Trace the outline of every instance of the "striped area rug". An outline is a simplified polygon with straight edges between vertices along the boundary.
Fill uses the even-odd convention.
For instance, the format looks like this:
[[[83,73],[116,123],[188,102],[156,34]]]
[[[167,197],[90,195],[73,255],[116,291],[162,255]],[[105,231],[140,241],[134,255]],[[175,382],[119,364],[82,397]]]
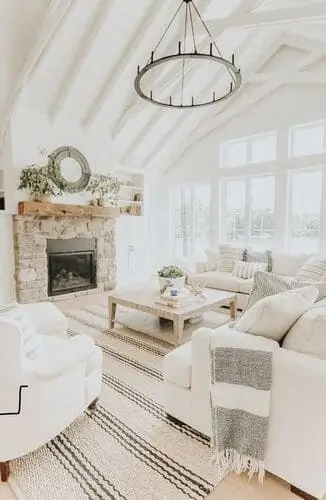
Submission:
[[[211,452],[208,439],[189,427],[168,420],[162,407],[162,364],[164,356],[171,348],[153,340],[128,333],[105,331],[107,309],[104,305],[98,304],[66,312],[69,322],[69,335],[84,333],[92,336],[103,351],[104,357],[103,389],[100,401],[95,412],[88,411],[51,442],[30,455],[12,462],[12,476],[19,498],[30,500],[105,500],[109,499],[138,500],[167,500],[204,499],[217,483],[211,462]]]

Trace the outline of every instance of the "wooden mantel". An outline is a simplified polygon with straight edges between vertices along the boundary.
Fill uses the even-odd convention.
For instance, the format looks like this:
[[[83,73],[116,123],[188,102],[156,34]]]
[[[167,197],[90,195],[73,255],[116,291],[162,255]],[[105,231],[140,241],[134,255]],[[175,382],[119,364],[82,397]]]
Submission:
[[[22,216],[58,217],[70,216],[71,217],[99,217],[103,218],[116,217],[120,215],[120,207],[104,207],[85,205],[74,205],[44,202],[26,201],[22,201],[18,203],[18,214]]]

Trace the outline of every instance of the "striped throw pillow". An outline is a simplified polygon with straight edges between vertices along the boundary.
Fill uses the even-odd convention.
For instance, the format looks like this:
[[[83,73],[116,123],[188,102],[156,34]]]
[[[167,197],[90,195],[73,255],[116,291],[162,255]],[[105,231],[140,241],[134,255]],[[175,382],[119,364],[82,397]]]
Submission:
[[[326,256],[318,256],[316,257],[312,257],[306,262],[304,264],[299,271],[296,276],[297,280],[304,281],[309,281],[313,282],[324,281],[326,276]]]
[[[244,249],[230,245],[220,245],[219,250],[220,254],[218,270],[222,272],[227,272],[232,273],[234,262],[239,260],[243,260]]]
[[[257,271],[267,271],[268,265],[267,263],[257,262],[246,262],[239,260],[234,262],[234,266],[232,271],[232,275],[245,279],[249,279],[253,277]]]
[[[320,300],[326,296],[326,282],[308,282],[300,281],[295,278],[290,278],[267,272],[257,271],[254,276],[254,282],[251,291],[249,295],[247,304],[243,312],[244,313],[252,307],[257,302],[265,297],[277,294],[285,291],[308,286],[316,286],[319,292],[317,300]]]

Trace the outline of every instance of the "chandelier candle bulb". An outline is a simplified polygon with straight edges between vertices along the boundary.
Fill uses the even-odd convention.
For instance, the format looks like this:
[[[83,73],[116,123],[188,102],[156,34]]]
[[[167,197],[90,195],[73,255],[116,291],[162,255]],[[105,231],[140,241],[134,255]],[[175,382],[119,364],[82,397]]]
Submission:
[[[178,53],[181,54],[181,41],[179,41],[178,44]]]
[[[234,66],[235,62],[235,56],[236,55],[232,54],[232,63]]]
[[[213,45],[214,44],[210,43],[210,54],[212,57],[213,53]]]

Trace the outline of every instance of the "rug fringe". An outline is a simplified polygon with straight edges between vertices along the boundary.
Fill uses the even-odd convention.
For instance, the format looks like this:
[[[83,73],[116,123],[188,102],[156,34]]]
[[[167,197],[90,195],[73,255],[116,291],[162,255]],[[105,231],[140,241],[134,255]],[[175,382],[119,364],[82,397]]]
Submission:
[[[244,455],[233,449],[226,449],[222,451],[216,451],[216,454],[213,456],[212,461],[215,465],[218,475],[219,480],[223,479],[227,473],[234,472],[239,475],[244,472],[248,473],[249,481],[257,472],[259,484],[262,484],[265,476],[265,464],[263,460],[259,460],[248,455]]]

